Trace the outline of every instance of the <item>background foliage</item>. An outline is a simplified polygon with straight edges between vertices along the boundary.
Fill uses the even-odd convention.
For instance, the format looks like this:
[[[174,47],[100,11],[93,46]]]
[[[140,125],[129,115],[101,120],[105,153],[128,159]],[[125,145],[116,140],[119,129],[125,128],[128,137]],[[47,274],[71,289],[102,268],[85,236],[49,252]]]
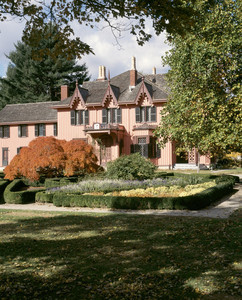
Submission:
[[[63,84],[69,85],[70,91],[74,91],[76,80],[81,84],[82,82],[90,79],[87,68],[85,64],[77,65],[75,59],[75,55],[73,55],[71,59],[67,60],[67,54],[61,50],[57,56],[55,52],[62,47],[63,41],[59,40],[59,34],[60,28],[52,23],[48,23],[40,34],[38,44],[34,46],[30,46],[23,42],[18,42],[15,46],[15,51],[13,51],[7,56],[10,60],[6,75],[6,77],[0,78],[0,108],[4,107],[7,104],[24,102],[30,102],[51,101],[60,100],[60,86]]]
[[[241,133],[242,128],[241,121],[241,41],[241,2],[232,0],[218,1],[215,6],[208,6],[207,1],[197,0],[193,8],[199,13],[199,18],[193,17],[195,21],[194,26],[183,36],[176,34],[171,36],[173,48],[164,59],[164,63],[170,65],[171,69],[168,74],[167,81],[170,87],[170,97],[166,107],[162,112],[162,121],[155,134],[163,139],[160,140],[163,147],[168,140],[176,140],[177,150],[189,150],[196,146],[202,154],[208,151],[218,154],[222,152],[239,151],[242,144]]]

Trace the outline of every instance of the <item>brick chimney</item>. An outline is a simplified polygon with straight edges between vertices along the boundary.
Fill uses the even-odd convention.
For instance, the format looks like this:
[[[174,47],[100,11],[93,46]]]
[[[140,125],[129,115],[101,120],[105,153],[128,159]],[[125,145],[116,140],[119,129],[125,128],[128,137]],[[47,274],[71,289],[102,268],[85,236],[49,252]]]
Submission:
[[[69,93],[69,89],[68,85],[62,85],[61,88],[61,101],[67,98],[68,98]]]
[[[153,75],[156,75],[156,67],[153,67],[152,72]]]
[[[98,81],[103,81],[107,79],[106,76],[106,67],[104,66],[99,66],[99,72]]]
[[[132,57],[131,65],[130,76],[130,89],[132,90],[136,85],[137,81],[137,77],[136,62],[136,58],[134,57]]]

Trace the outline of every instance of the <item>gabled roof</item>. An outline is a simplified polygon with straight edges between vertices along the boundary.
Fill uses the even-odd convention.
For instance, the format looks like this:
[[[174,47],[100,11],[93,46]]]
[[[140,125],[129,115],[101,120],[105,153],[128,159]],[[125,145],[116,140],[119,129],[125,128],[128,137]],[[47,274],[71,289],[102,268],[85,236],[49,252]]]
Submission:
[[[0,125],[7,124],[16,123],[20,124],[27,123],[55,122],[57,121],[57,111],[51,108],[55,105],[59,103],[59,101],[53,102],[48,102],[26,103],[18,104],[14,104],[6,105],[0,112]]]

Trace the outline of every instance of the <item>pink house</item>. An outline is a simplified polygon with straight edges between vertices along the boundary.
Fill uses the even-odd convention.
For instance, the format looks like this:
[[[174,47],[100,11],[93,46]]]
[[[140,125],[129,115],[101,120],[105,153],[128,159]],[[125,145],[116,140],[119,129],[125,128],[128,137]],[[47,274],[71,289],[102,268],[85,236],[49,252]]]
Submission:
[[[69,96],[68,91],[68,86],[61,86],[61,101],[55,102],[47,102],[6,105],[0,112],[0,164],[2,168],[7,165],[16,154],[33,139],[39,136],[54,136],[59,139],[69,140],[74,139],[81,139],[94,146],[99,161],[103,166],[109,161],[115,159],[121,155],[137,152],[148,158],[161,168],[195,168],[197,163],[197,155],[195,151],[190,152],[182,158],[175,155],[175,143],[168,143],[164,149],[158,149],[153,133],[154,129],[158,126],[161,120],[160,112],[167,101],[168,94],[164,75],[157,74],[154,67],[152,75],[143,75],[136,70],[135,58],[132,58],[132,69],[112,78],[106,78],[106,71],[104,66],[99,66],[99,76],[96,81],[84,82],[82,86],[77,85],[73,94]],[[210,157],[203,156],[199,159],[201,164],[206,166],[210,164]]]

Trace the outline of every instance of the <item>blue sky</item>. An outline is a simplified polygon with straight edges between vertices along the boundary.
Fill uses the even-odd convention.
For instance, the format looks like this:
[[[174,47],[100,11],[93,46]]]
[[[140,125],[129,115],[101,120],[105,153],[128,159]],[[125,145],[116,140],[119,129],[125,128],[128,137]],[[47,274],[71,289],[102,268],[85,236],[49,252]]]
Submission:
[[[132,56],[136,56],[136,61],[137,69],[145,74],[151,73],[153,67],[156,67],[158,73],[163,73],[167,72],[168,68],[167,66],[163,67],[161,61],[161,56],[165,54],[165,52],[169,50],[169,46],[165,42],[165,33],[157,37],[154,35],[152,39],[142,47],[137,44],[135,37],[126,32],[123,33],[119,40],[119,45],[116,45],[116,41],[109,28],[101,28],[102,24],[99,24],[99,28],[91,29],[87,27],[83,27],[76,23],[72,23],[76,34],[80,39],[87,43],[93,48],[95,55],[91,54],[82,58],[78,63],[86,63],[93,80],[98,77],[98,69],[99,65],[105,65],[107,70],[110,70],[111,77],[130,69]],[[5,55],[14,49],[14,43],[21,39],[24,23],[21,23],[16,20],[0,22],[0,76],[4,76],[6,72],[9,61]],[[150,33],[153,33],[151,22],[147,21],[147,28]]]

